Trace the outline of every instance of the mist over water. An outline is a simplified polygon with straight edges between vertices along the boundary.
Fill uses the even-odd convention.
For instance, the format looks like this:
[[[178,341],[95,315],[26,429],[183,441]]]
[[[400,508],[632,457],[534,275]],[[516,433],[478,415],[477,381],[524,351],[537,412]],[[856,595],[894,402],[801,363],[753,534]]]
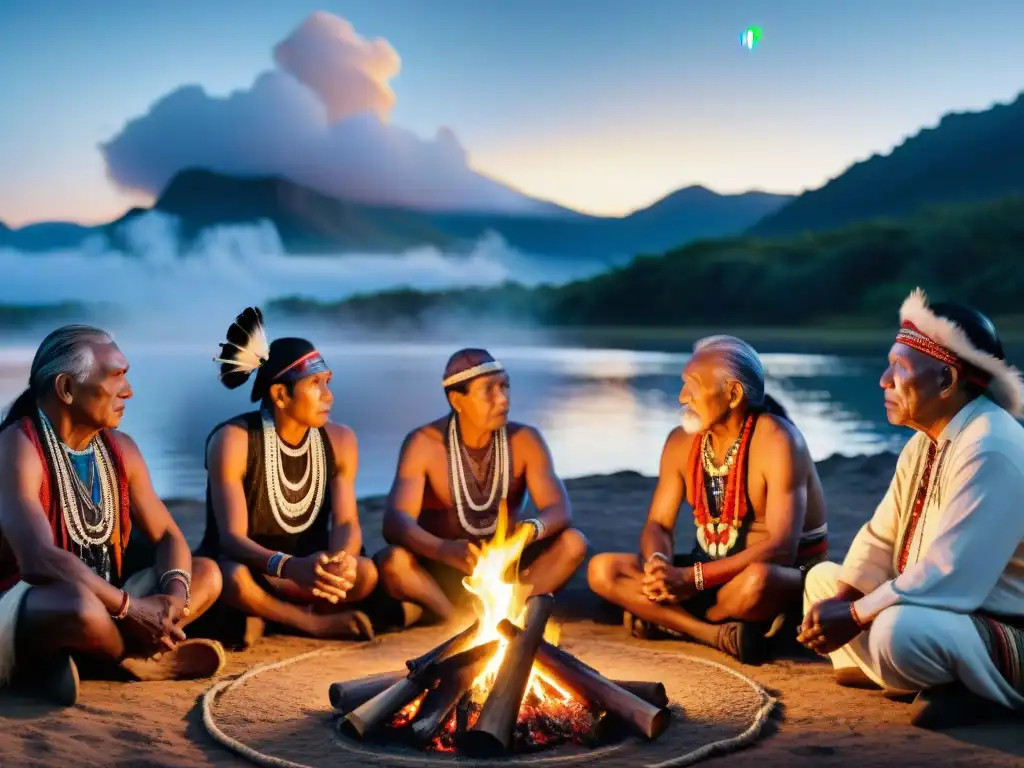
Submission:
[[[186,340],[213,321],[218,325],[244,307],[291,295],[331,302],[356,294],[404,287],[427,290],[496,285],[512,280],[528,285],[563,282],[601,272],[607,265],[591,261],[556,260],[517,252],[496,235],[486,235],[465,252],[450,255],[434,247],[422,247],[395,254],[331,254],[299,255],[286,253],[274,226],[269,221],[250,225],[222,226],[204,231],[187,247],[179,238],[177,218],[150,211],[123,224],[120,233],[126,244],[123,250],[115,249],[104,235],[94,234],[75,250],[36,253],[0,248],[5,277],[0,283],[0,305],[42,305],[70,301],[118,305],[110,320],[121,333],[154,330],[173,322],[174,339]]]

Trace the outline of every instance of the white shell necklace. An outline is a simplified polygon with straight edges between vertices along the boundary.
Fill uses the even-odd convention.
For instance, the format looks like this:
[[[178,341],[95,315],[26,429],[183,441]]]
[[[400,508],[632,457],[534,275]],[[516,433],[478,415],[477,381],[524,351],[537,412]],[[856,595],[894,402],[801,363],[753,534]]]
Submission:
[[[93,438],[85,452],[92,453],[96,468],[96,477],[100,485],[100,503],[98,509],[75,471],[67,454],[50,421],[43,411],[38,411],[44,439],[56,480],[58,501],[69,536],[79,547],[86,548],[108,545],[113,533],[116,513],[119,506],[119,494],[114,478],[113,463],[105,445],[98,434]],[[98,512],[98,521],[94,524],[89,522],[82,510],[83,504]]]
[[[507,429],[504,425],[492,435],[492,459],[495,463],[495,468],[490,495],[484,503],[478,504],[473,501],[466,480],[461,440],[457,423],[457,417],[453,415],[449,421],[448,446],[448,459],[452,484],[452,492],[460,523],[467,532],[475,536],[482,537],[491,535],[496,530],[497,522],[496,515],[489,525],[482,527],[474,526],[469,520],[466,513],[466,506],[476,512],[486,511],[494,505],[500,487],[502,501],[507,498],[509,488],[510,468]]]
[[[300,446],[294,448],[284,443],[279,437],[272,416],[264,409],[261,413],[263,432],[264,462],[264,476],[270,508],[277,523],[286,533],[295,534],[305,531],[316,519],[325,495],[326,483],[326,462],[323,442],[319,429],[309,428]],[[282,454],[295,458],[307,456],[306,466],[302,479],[297,482],[292,481],[286,476],[281,458]],[[288,501],[282,488],[298,493],[303,487],[307,488],[305,494],[296,501]],[[293,521],[308,514],[307,518],[298,524]]]

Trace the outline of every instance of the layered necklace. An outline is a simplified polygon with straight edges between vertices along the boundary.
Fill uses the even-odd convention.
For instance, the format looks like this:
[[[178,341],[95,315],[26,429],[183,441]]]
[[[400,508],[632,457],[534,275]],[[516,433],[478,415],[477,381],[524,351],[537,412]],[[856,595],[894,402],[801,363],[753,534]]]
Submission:
[[[94,563],[95,571],[109,580],[110,574],[109,553],[105,552],[113,534],[117,512],[120,507],[119,493],[112,459],[106,446],[97,433],[85,450],[72,452],[80,456],[88,456],[91,460],[89,488],[76,472],[69,454],[72,450],[61,442],[46,414],[39,410],[44,442],[56,480],[57,496],[65,526],[71,539],[84,553],[95,548],[102,548],[98,563]],[[100,501],[98,505],[93,499],[93,483],[99,481]]]
[[[733,467],[740,444],[742,432],[727,450],[721,465],[716,465],[714,452],[711,442],[709,432],[705,432],[701,440],[701,459],[705,475],[709,481],[714,499],[715,518],[719,516],[724,498],[726,479]]]
[[[496,502],[507,499],[511,472],[508,445],[507,426],[494,431],[487,455],[489,467],[488,475],[491,479],[490,493],[482,504],[475,501],[467,484],[466,475],[467,451],[461,439],[457,416],[453,415],[449,421],[447,447],[451,490],[461,526],[470,534],[479,537],[489,536],[496,530],[497,522]],[[474,525],[467,513],[467,509],[477,513],[474,517],[490,521],[482,526]],[[486,516],[478,513],[489,512]]]
[[[736,471],[737,462],[744,442],[752,431],[753,419],[748,419],[736,440],[729,447],[720,466],[716,463],[709,431],[701,436],[700,457],[704,488],[693,492],[699,493],[703,490],[703,504],[698,503],[695,508],[696,539],[701,548],[713,558],[724,557],[736,544],[746,511],[745,496],[745,466]]]
[[[272,416],[264,409],[261,413],[263,432],[264,462],[264,474],[270,508],[280,528],[291,535],[305,531],[316,519],[325,494],[327,478],[325,452],[319,429],[308,429],[302,443],[296,447],[288,446],[279,438]],[[305,469],[300,480],[296,482],[289,479],[284,470],[283,456],[295,458],[306,457]],[[305,493],[295,501],[289,501],[283,489],[299,494],[305,486]],[[307,517],[301,522],[294,522],[308,513]]]

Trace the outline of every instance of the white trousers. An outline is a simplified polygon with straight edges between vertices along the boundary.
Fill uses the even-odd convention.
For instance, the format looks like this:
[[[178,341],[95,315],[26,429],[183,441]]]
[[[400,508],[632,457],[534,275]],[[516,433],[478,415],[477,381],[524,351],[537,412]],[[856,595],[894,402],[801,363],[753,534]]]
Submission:
[[[1024,697],[1009,684],[996,667],[969,615],[915,606],[892,606],[878,614],[868,629],[845,646],[829,655],[835,669],[858,667],[873,681],[883,688],[896,693],[911,693],[958,680],[976,694],[1010,708],[1024,708]],[[815,603],[835,596],[841,567],[837,563],[825,562],[814,567],[807,573],[804,597],[805,612]]]

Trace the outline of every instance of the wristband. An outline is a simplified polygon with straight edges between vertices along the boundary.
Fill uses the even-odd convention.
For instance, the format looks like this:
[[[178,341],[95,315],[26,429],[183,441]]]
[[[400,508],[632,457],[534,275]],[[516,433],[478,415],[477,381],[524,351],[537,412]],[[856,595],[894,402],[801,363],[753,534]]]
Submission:
[[[647,563],[655,559],[659,559],[667,564],[672,565],[672,560],[668,556],[663,553],[659,552],[654,552],[647,560]]]
[[[278,578],[282,578],[283,570],[285,564],[292,556],[281,552],[276,552],[268,559],[267,566],[267,571],[268,575]]]
[[[850,604],[850,612],[852,619],[858,628],[862,630],[866,629],[868,625],[866,623],[862,622],[856,610],[855,602],[851,601]]]
[[[159,586],[162,591],[165,591],[169,583],[176,580],[181,582],[185,590],[185,607],[189,609],[191,600],[191,578],[187,571],[180,569],[172,569],[165,572],[161,577],[159,581]]]
[[[531,518],[523,521],[523,523],[532,525],[535,529],[534,541],[542,538],[545,528],[542,522],[536,518]]]
[[[122,601],[118,613],[110,615],[116,621],[122,620],[127,616],[130,605],[130,597],[128,593],[122,590]]]
[[[704,589],[703,563],[699,561],[693,565],[694,584],[697,591],[703,591]]]

